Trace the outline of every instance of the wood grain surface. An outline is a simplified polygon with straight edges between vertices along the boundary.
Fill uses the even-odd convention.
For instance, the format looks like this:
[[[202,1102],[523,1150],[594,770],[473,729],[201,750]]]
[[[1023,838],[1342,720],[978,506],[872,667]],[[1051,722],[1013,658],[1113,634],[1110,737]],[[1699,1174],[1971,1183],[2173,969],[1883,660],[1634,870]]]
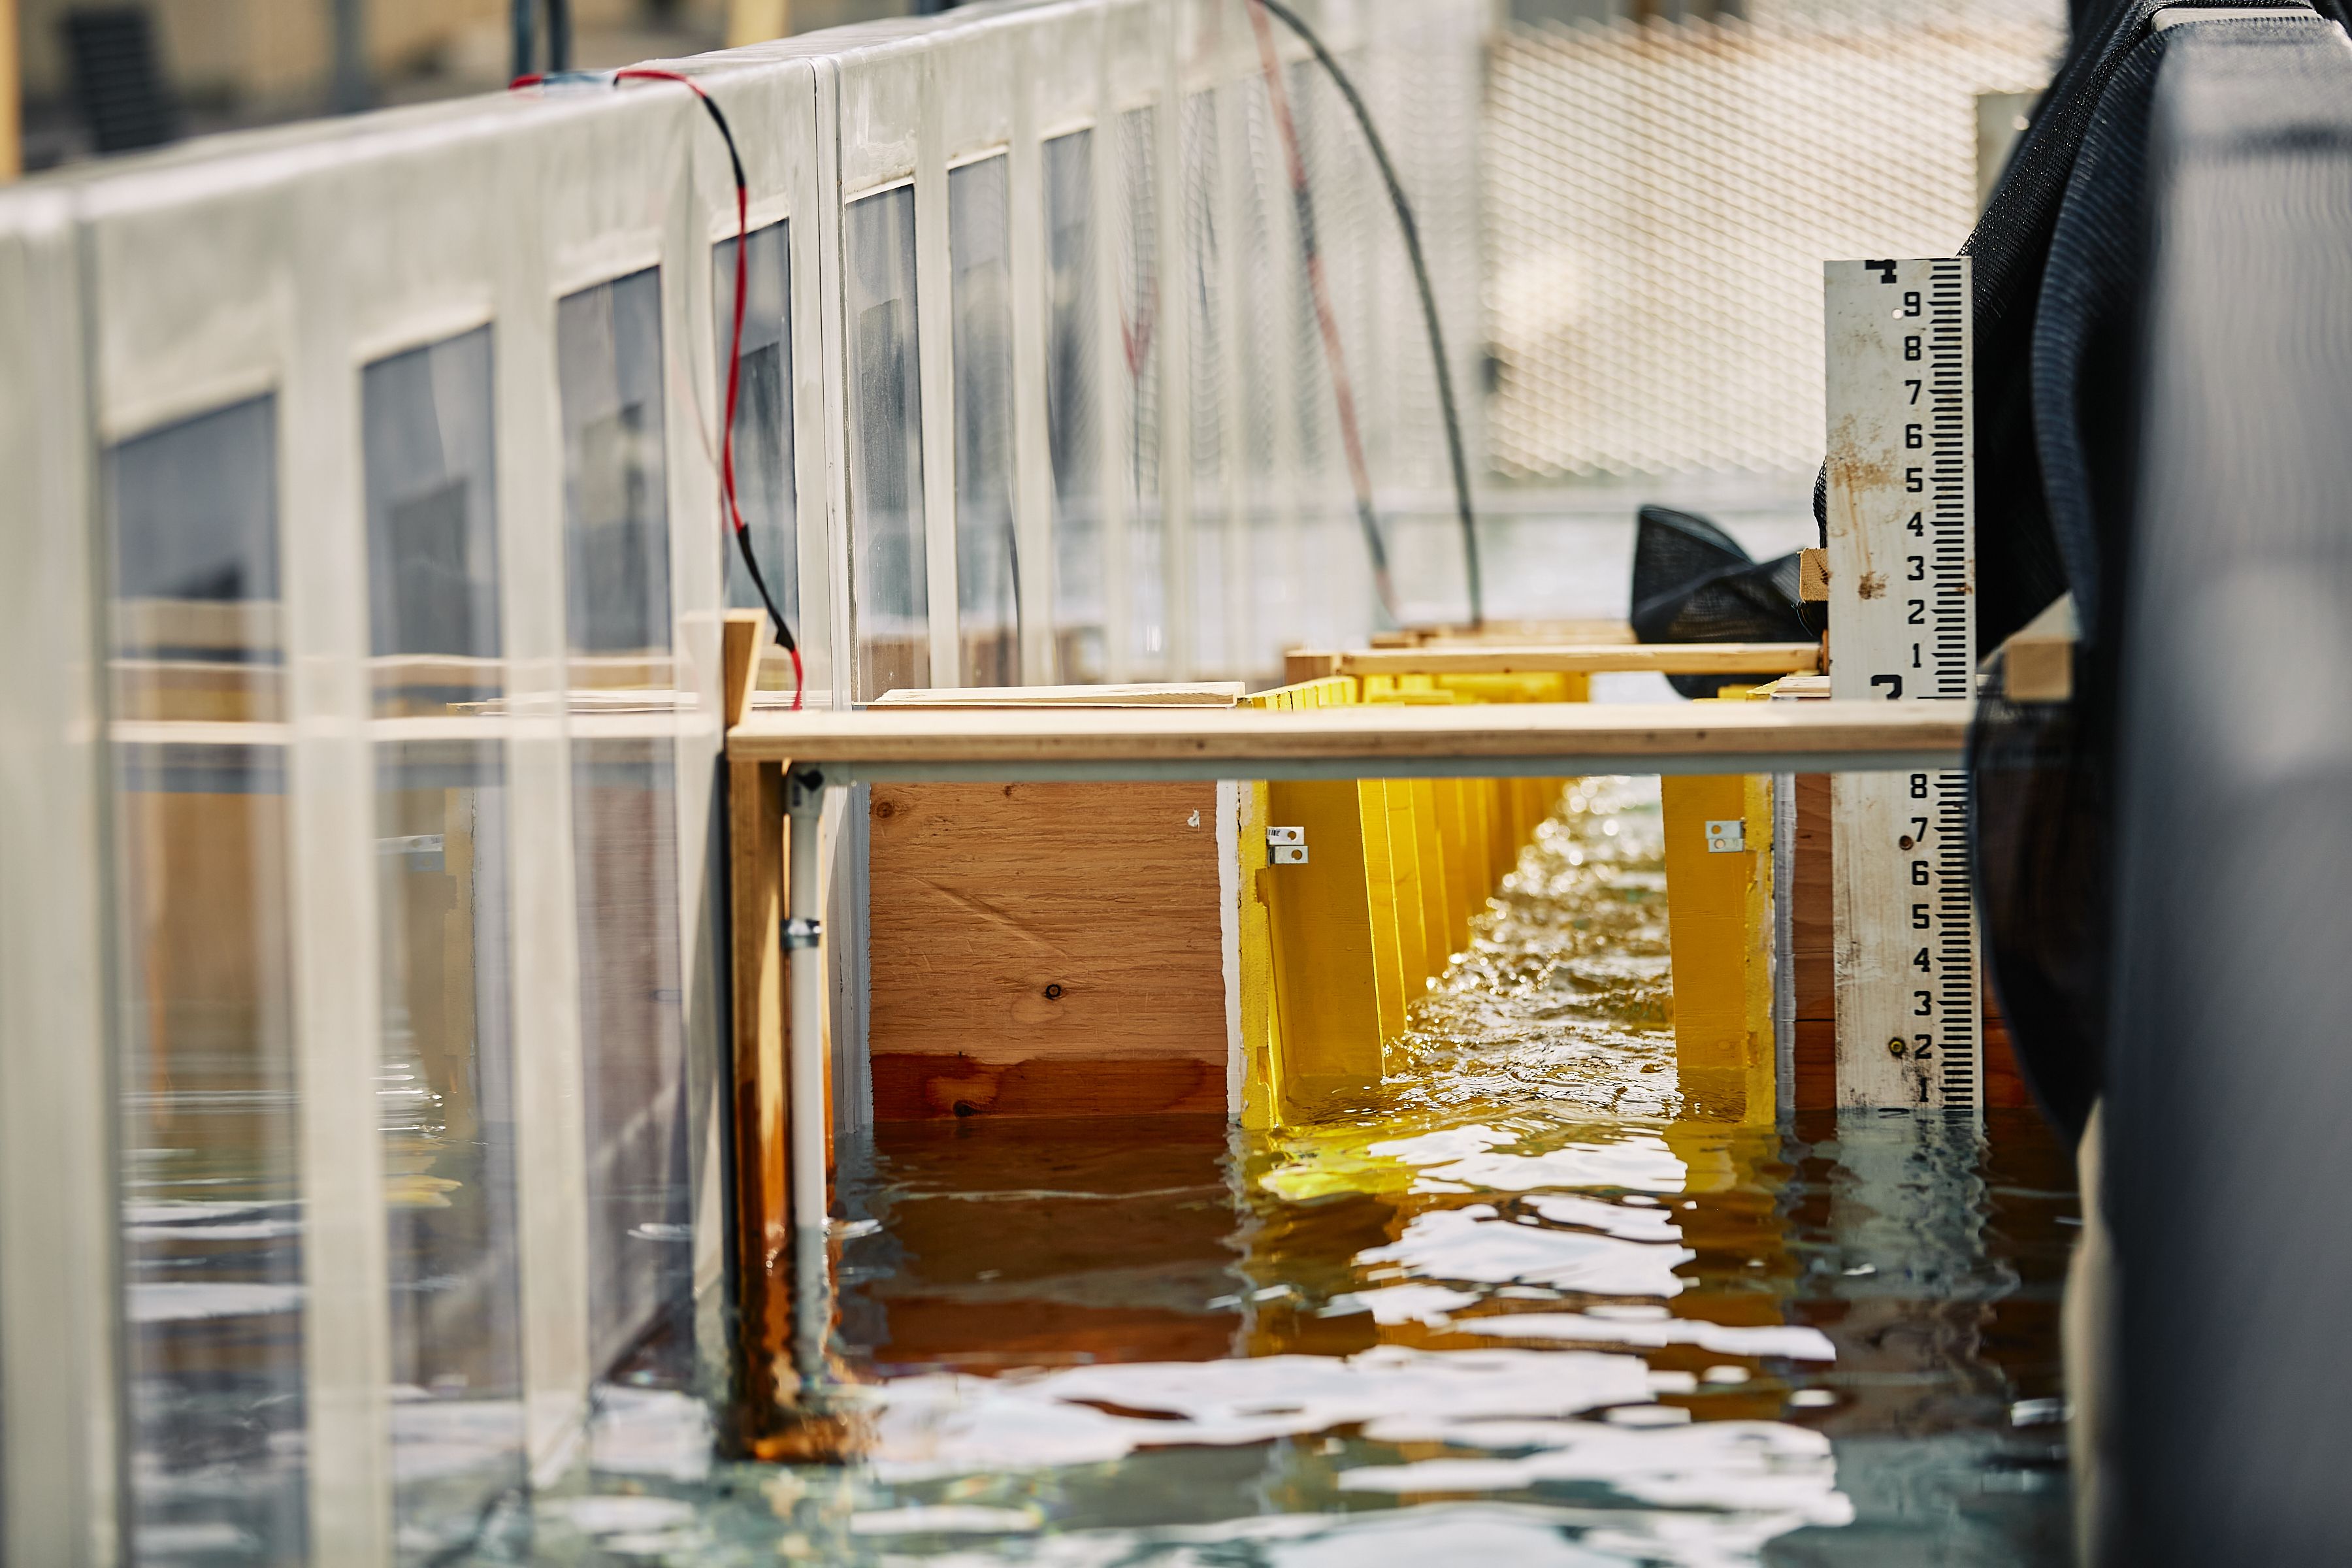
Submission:
[[[877,784],[871,801],[871,1044],[877,1121],[961,1116],[1112,1115],[1150,1110],[1223,1110],[1226,1044],[1214,784]]]
[[[893,710],[786,713],[755,709],[729,736],[733,760],[898,764],[977,763],[1050,766],[1057,763],[1278,763],[1363,761],[1369,776],[1388,776],[1381,763],[1541,757],[1558,773],[1633,771],[1768,755],[1901,756],[1903,766],[1958,767],[1972,708],[1969,703],[1802,702],[1799,703],[1682,704],[1486,704],[1435,707],[1374,705],[1278,710],[1251,709]]]

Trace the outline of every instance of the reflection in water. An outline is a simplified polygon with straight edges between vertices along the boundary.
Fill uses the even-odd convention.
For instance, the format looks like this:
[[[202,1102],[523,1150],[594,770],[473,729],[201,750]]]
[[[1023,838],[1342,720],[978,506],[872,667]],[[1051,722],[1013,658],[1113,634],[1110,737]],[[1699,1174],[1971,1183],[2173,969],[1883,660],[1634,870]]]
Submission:
[[[669,1394],[607,1413],[593,1463],[606,1495],[541,1506],[541,1552],[623,1561],[1138,1564],[2061,1563],[2066,1508],[2054,1427],[2026,1425],[2057,1393],[2054,1308],[2074,1204],[2069,1159],[2030,1114],[1990,1112],[1986,1125],[1877,1113],[1805,1113],[1775,1129],[1676,1120],[1654,790],[1622,780],[1580,783],[1391,1055],[1392,1096],[1376,1112],[1263,1134],[1230,1134],[1215,1117],[1131,1123],[961,1121],[884,1128],[841,1235],[837,1340],[846,1466],[709,1466],[698,1405]]]

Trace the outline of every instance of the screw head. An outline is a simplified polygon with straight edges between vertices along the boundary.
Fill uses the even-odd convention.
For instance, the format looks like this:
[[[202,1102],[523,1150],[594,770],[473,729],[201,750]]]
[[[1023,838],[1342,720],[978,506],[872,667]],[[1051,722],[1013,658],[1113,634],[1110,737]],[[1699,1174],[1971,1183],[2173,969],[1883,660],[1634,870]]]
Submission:
[[[1049,999],[1060,999],[1064,994],[1064,988],[1059,983],[1046,984],[1044,994]]]

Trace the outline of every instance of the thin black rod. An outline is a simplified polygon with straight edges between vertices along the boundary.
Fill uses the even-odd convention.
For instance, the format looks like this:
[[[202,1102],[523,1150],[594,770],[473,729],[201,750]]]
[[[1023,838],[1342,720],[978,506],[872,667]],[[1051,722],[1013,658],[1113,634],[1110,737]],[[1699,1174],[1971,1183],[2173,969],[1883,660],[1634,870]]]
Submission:
[[[534,73],[536,0],[509,0],[511,60],[510,81]]]
[[[1375,158],[1395,212],[1413,270],[1431,346],[1448,446],[1465,558],[1472,627],[1483,626],[1483,586],[1474,511],[1464,443],[1442,329],[1416,220],[1369,110],[1349,77],[1313,31],[1281,0],[1256,0],[1307,44],[1349,105]]]

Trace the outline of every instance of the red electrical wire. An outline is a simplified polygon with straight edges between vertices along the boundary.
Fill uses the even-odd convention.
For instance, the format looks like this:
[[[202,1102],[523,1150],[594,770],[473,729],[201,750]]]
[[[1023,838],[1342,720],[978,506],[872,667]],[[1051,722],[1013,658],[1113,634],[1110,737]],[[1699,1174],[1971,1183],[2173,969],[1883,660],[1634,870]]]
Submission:
[[[1354,397],[1318,247],[1309,187],[1266,11],[1259,0],[1249,0],[1247,7],[1290,177],[1303,260],[1330,375],[1342,444],[1371,562],[1376,592],[1391,619],[1403,626],[1374,508],[1372,487],[1357,419]]]
[[[698,82],[682,73],[650,68],[631,68],[616,71],[609,78],[614,86],[627,79],[659,80],[681,85],[695,94],[718,128],[729,153],[738,211],[739,229],[735,259],[734,294],[720,463],[723,499],[740,553],[793,665],[795,684],[793,710],[802,710],[805,689],[803,664],[797,644],[761,572],[751,543],[747,522],[740,508],[734,458],[735,420],[738,407],[748,289],[748,182],[732,132],[718,104]],[[542,73],[514,78],[509,90],[544,85],[549,79]]]

